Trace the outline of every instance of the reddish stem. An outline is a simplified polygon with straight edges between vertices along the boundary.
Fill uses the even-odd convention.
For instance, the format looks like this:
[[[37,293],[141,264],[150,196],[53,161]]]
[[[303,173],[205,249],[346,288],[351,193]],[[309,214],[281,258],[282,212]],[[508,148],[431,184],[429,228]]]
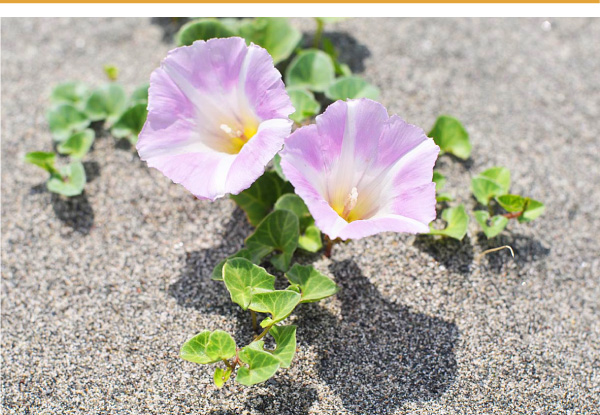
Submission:
[[[507,213],[502,216],[506,217],[508,219],[512,219],[520,217],[523,213],[524,212],[513,212],[511,213]]]

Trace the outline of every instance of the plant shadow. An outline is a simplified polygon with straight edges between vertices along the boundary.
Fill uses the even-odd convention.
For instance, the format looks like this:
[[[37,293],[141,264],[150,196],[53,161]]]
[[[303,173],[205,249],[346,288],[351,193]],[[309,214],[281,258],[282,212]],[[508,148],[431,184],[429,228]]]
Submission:
[[[323,33],[322,38],[326,38],[330,40],[335,47],[338,54],[338,61],[348,65],[353,73],[362,73],[365,69],[365,65],[364,61],[371,56],[370,50],[364,45],[360,43],[351,35],[347,33],[334,31],[330,32],[327,31]],[[307,48],[312,48],[314,40],[314,33],[305,34],[303,41],[303,45]]]
[[[291,415],[308,415],[310,408],[314,402],[318,400],[318,393],[315,387],[300,384],[290,379],[286,376],[277,376],[278,380],[270,379],[265,384],[267,390],[260,392],[255,392],[251,394],[246,402],[246,406],[248,410],[253,410],[266,415],[278,415],[282,414]]]
[[[51,192],[51,203],[56,216],[60,220],[66,225],[70,227],[75,231],[82,234],[87,235],[93,226],[95,214],[92,208],[85,193],[78,196],[68,198]]]
[[[505,255],[491,254],[486,255],[487,262],[486,267],[495,272],[500,272],[504,266],[508,261],[514,261],[519,268],[528,263],[535,262],[545,258],[550,254],[551,249],[545,246],[539,241],[531,236],[509,232],[504,232],[494,238],[488,239],[482,232],[478,234],[477,241],[482,251],[503,246],[510,246],[514,253],[514,260],[508,253],[508,249]]]
[[[167,288],[169,295],[176,299],[178,305],[199,310],[205,313],[220,314],[238,322],[234,338],[241,343],[248,342],[254,334],[251,328],[249,313],[229,301],[229,293],[222,282],[212,280],[211,275],[214,268],[217,264],[228,256],[236,252],[243,247],[245,237],[251,233],[252,229],[248,223],[242,210],[237,207],[226,224],[221,240],[222,244],[206,249],[185,253],[185,264],[181,271],[179,278]]]
[[[469,236],[467,234],[461,241],[451,238],[441,238],[430,235],[417,235],[414,242],[414,246],[434,258],[437,262],[441,264],[451,271],[459,273],[466,276],[472,273],[474,254],[472,244]]]
[[[300,345],[307,343],[316,348],[321,359],[318,365],[319,376],[330,386],[341,399],[347,410],[362,414],[390,413],[407,401],[423,401],[437,398],[451,385],[457,375],[457,366],[454,348],[460,332],[454,323],[420,313],[413,313],[406,307],[387,300],[363,274],[354,261],[347,260],[330,264],[330,270],[341,288],[336,297],[341,303],[341,318],[336,317],[316,304],[311,304],[299,310]]]

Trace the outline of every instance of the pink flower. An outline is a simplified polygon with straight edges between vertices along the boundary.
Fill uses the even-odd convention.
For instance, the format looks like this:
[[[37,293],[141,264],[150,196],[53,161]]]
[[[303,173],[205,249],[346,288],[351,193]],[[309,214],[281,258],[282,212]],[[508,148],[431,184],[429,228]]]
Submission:
[[[192,45],[172,50],[151,76],[147,120],[139,137],[137,149],[141,158],[175,182],[181,184],[197,197],[214,200],[229,193],[236,194],[249,187],[264,171],[266,165],[282,147],[285,138],[289,135],[292,123],[287,117],[294,111],[279,73],[275,68],[271,57],[265,49],[255,45],[247,46],[243,39],[235,37],[196,42]]]
[[[286,141],[284,149],[281,153],[281,166],[286,176],[294,186],[297,194],[304,200],[318,227],[332,239],[357,239],[385,231],[415,233],[429,233],[428,223],[435,219],[435,185],[432,181],[433,167],[440,149],[420,128],[407,123],[397,116],[389,117],[386,109],[379,103],[366,99],[358,100],[338,101],[330,105],[324,113],[316,118],[316,124],[297,129]]]

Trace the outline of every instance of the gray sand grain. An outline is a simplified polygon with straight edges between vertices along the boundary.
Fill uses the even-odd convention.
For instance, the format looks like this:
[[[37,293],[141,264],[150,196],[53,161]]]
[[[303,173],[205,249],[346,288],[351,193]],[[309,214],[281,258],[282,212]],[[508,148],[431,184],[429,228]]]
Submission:
[[[96,86],[103,82],[102,64],[111,63],[121,68],[121,81],[130,91],[145,80],[172,46],[164,27],[147,19],[27,19],[2,19],[2,380],[4,413],[9,414],[461,414],[593,414],[600,405],[600,236],[599,155],[600,83],[600,21],[596,19],[550,19],[550,31],[542,19],[355,19],[332,25],[329,33],[343,48],[342,57],[382,90],[381,100],[389,111],[427,129],[441,113],[453,114],[465,123],[474,144],[472,159],[464,163],[444,157],[438,165],[448,177],[447,189],[470,209],[475,205],[467,190],[470,177],[493,164],[511,167],[514,190],[548,203],[544,218],[529,225],[512,224],[499,240],[485,241],[473,222],[465,242],[433,242],[428,238],[387,233],[336,247],[331,261],[318,256],[301,258],[334,276],[344,289],[330,302],[302,307],[297,314],[299,351],[293,365],[263,385],[247,388],[231,383],[219,391],[211,383],[210,370],[178,359],[180,343],[202,329],[227,329],[241,342],[250,339],[249,318],[230,304],[223,286],[208,279],[214,263],[238,249],[250,229],[231,201],[202,202],[140,162],[130,149],[117,148],[109,135],[98,139],[86,165],[92,179],[83,196],[68,203],[44,190],[45,173],[21,162],[26,151],[52,149],[45,114],[52,85],[72,78]],[[504,251],[473,262],[479,251],[504,244],[515,247],[515,260]],[[313,29],[312,21],[299,19],[293,22],[308,33]]]

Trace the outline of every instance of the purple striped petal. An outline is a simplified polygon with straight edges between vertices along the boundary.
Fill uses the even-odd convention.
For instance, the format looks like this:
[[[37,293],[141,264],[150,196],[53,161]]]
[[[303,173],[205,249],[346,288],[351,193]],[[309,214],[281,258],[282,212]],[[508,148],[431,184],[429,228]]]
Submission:
[[[282,147],[284,140],[290,133],[292,122],[288,117],[294,111],[279,73],[267,51],[256,45],[247,46],[243,39],[237,37],[196,42],[192,45],[173,49],[151,76],[147,120],[139,137],[137,147],[140,157],[175,182],[183,185],[197,197],[214,200],[229,193],[236,194],[249,187],[264,171],[266,165]]]
[[[366,99],[358,100],[338,101],[330,105],[324,113],[316,118],[316,124],[298,129],[286,141],[284,149],[281,153],[281,166],[286,176],[294,186],[297,194],[302,197],[320,229],[332,239],[357,239],[385,231],[416,233],[429,232],[428,224],[435,218],[435,185],[432,181],[433,169],[440,148],[420,128],[407,123],[397,116],[389,117],[385,108],[379,103]]]

